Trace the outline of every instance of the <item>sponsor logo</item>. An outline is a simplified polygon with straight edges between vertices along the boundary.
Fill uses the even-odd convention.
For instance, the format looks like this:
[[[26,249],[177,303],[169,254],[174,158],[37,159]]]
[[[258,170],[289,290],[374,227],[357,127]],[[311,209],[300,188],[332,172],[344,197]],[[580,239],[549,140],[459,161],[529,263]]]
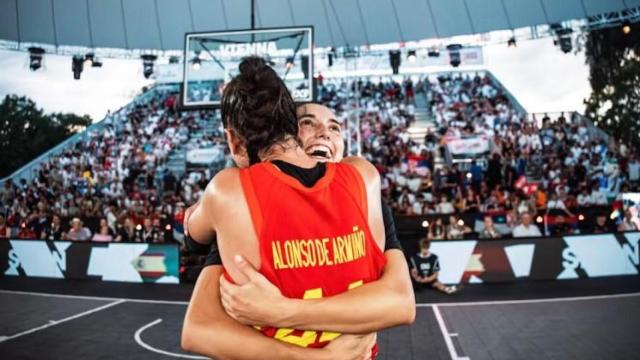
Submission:
[[[50,242],[38,241],[10,240],[11,249],[8,254],[9,262],[9,266],[4,274],[9,275],[16,276],[20,275],[19,268],[23,271],[26,276],[31,276],[55,278],[64,278],[64,273],[66,270],[66,249],[72,244],[68,242]]]
[[[310,94],[308,89],[297,89],[292,91],[292,97],[295,99],[304,99],[309,98]]]
[[[594,277],[620,275],[633,275],[638,274],[638,260],[639,256],[638,241],[639,234],[630,234],[625,236],[626,241],[622,246],[613,234],[607,234],[603,235],[579,236],[564,237],[564,240],[567,246],[562,253],[563,262],[562,263],[564,269],[557,279],[574,279],[580,277],[578,272],[583,272],[586,277]]]
[[[219,47],[218,53],[223,56],[232,56],[236,57],[239,56],[256,55],[260,55],[273,54],[277,52],[277,46],[275,42],[271,41],[271,42],[242,43],[238,44],[224,44]]]

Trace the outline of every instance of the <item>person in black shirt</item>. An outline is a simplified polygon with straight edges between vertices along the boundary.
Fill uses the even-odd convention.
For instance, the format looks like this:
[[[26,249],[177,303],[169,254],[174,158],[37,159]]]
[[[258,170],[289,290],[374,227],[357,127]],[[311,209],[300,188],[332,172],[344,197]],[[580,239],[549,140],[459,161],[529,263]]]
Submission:
[[[558,215],[555,220],[555,224],[554,225],[551,229],[551,235],[554,236],[559,236],[568,235],[573,233],[571,226],[567,224],[564,215]]]
[[[145,218],[142,226],[139,225],[136,227],[135,242],[150,243],[155,243],[160,242],[161,235],[159,229],[158,229],[152,225],[152,220],[149,218]]]
[[[417,289],[428,288],[432,288],[447,294],[451,294],[457,291],[456,286],[446,286],[438,281],[438,277],[440,269],[439,261],[437,256],[429,251],[430,247],[430,241],[426,239],[420,240],[420,252],[410,258],[411,274]]]
[[[597,234],[600,233],[611,233],[615,232],[615,228],[613,226],[608,220],[606,214],[602,213],[600,213],[596,216],[596,220],[591,229],[591,233]]]
[[[42,231],[41,238],[52,241],[57,240],[61,240],[63,232],[62,230],[61,221],[60,217],[55,213],[52,218],[51,223]]]
[[[125,242],[127,243],[135,241],[136,233],[136,226],[131,218],[125,218],[124,222],[120,221],[116,224],[116,236],[114,240],[116,242]]]

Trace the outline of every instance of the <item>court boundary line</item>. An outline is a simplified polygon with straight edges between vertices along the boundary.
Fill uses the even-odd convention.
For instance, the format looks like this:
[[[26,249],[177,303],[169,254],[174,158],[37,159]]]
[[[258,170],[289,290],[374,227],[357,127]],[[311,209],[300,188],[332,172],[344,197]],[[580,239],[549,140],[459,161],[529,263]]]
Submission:
[[[125,302],[127,301],[122,299],[116,301],[110,302],[101,306],[64,318],[57,320],[53,320],[43,325],[23,331],[19,333],[4,337],[0,339],[0,343],[1,343],[30,334],[73,320],[107,309]]]
[[[163,355],[173,357],[192,359],[208,359],[210,358],[196,355],[183,354],[175,353],[155,348],[148,344],[143,341],[141,337],[142,333],[146,330],[162,322],[163,318],[159,318],[139,328],[134,334],[134,339],[137,344],[149,351]]]
[[[551,298],[531,299],[509,300],[484,301],[468,302],[435,303],[417,303],[415,307],[427,307],[436,305],[442,307],[469,306],[499,305],[520,304],[542,303],[555,302],[580,301],[585,301],[636,297],[640,296],[640,292],[631,292],[633,293],[628,293],[604,295],[581,296],[573,297],[557,297]]]
[[[488,301],[437,303],[416,303],[416,308],[436,306],[443,307],[493,305],[524,304],[539,303],[573,301],[584,301],[635,297],[640,296],[640,292],[633,292],[629,293],[625,293],[570,297],[559,297],[535,299],[503,300]],[[157,300],[128,298],[106,297],[78,295],[61,294],[0,289],[0,293],[37,296],[91,300],[102,301],[114,301],[123,300],[127,302],[138,303],[178,305],[189,305],[188,301]]]
[[[138,303],[160,304],[177,305],[187,305],[190,303],[186,301],[156,300],[148,299],[123,298],[109,297],[90,296],[78,295],[60,294],[39,292],[33,292],[14,290],[10,290],[0,289],[0,293],[4,293],[22,295],[31,295],[35,296],[48,297],[67,298],[83,300],[110,301],[115,301],[122,300],[127,302]]]
[[[447,328],[441,313],[437,305],[431,305],[432,309],[439,327],[452,360],[470,360],[470,357],[464,357],[458,356],[457,352],[453,343],[452,337],[455,335],[457,338],[458,334],[456,333],[450,333]]]

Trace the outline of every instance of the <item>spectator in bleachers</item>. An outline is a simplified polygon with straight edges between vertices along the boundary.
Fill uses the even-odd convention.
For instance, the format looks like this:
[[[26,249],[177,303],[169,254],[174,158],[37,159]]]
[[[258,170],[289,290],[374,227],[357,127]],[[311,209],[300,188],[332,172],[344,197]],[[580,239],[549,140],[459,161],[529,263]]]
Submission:
[[[161,234],[160,230],[155,226],[154,226],[151,218],[148,217],[143,220],[143,226],[138,225],[136,229],[135,242],[150,243],[155,243],[160,242],[160,238]]]
[[[551,226],[550,232],[552,236],[561,236],[568,235],[573,233],[573,230],[570,225],[566,223],[566,220],[564,215],[560,214],[555,217],[555,222],[553,226]]]
[[[557,194],[552,191],[546,205],[546,214],[550,214],[554,215],[558,213],[563,213],[569,216],[574,216],[567,208],[563,200],[559,198]]]
[[[618,226],[618,231],[622,232],[635,231],[639,231],[640,229],[637,224],[634,220],[633,218],[633,214],[631,209],[627,209],[624,213],[624,215],[623,219]]]
[[[136,227],[133,221],[130,217],[126,217],[124,220],[120,221],[116,224],[116,236],[114,240],[116,242],[123,242],[127,243],[135,241],[136,233]]]
[[[608,201],[606,195],[601,189],[598,183],[594,183],[592,187],[592,190],[590,194],[591,203],[594,205],[607,205]]]
[[[480,231],[479,236],[480,239],[497,239],[502,237],[502,235],[496,230],[494,225],[493,218],[490,216],[484,216],[483,221],[483,225],[484,223],[483,229]]]
[[[427,236],[428,240],[444,240],[447,238],[446,227],[443,223],[443,221],[441,217],[437,217],[429,227]]]
[[[627,166],[628,167],[629,181],[636,186],[640,184],[640,157],[636,154],[631,154],[631,157]]]
[[[577,205],[583,207],[587,207],[592,205],[593,203],[591,199],[591,197],[586,187],[582,187],[576,199]]]
[[[7,225],[5,216],[2,214],[0,214],[0,238],[7,238],[11,235],[9,235],[10,231],[9,227]]]
[[[525,212],[520,215],[521,223],[514,228],[512,233],[514,238],[521,237],[538,237],[542,236],[542,235],[539,229],[536,225],[532,223],[532,217],[529,212]]]
[[[44,229],[41,234],[41,238],[51,241],[60,240],[62,239],[64,233],[61,224],[62,224],[60,216],[55,213],[52,217],[51,221]]]
[[[453,205],[449,200],[447,195],[444,194],[440,196],[440,201],[436,206],[436,212],[440,214],[451,214],[455,212],[455,209]]]
[[[68,232],[63,235],[63,240],[80,241],[89,241],[91,238],[91,231],[85,227],[80,219],[76,217],[72,219],[70,223],[71,227]]]
[[[452,240],[463,239],[465,235],[472,232],[471,228],[464,224],[463,220],[454,215],[448,216],[449,222],[446,229],[447,239]]]
[[[615,227],[613,225],[609,220],[606,213],[601,212],[596,215],[595,222],[589,232],[596,234],[603,233],[610,233],[615,231]]]
[[[113,241],[113,236],[109,227],[105,224],[101,225],[99,231],[92,236],[91,241],[100,242],[109,242]]]
[[[111,204],[112,205],[105,206],[104,209],[104,219],[112,235],[115,235],[116,224],[117,220],[116,212],[117,210],[115,205]],[[101,225],[102,227],[102,222]]]

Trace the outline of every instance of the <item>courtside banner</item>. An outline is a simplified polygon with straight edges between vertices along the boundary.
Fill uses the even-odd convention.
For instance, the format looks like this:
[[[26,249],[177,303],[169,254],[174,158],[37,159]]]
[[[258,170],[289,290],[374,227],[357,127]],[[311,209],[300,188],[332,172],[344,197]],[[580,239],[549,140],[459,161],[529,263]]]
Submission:
[[[441,270],[439,276],[440,281],[447,284],[505,282],[528,280],[554,280],[588,278],[640,274],[640,232],[629,233],[590,235],[576,235],[553,238],[491,240],[432,241],[430,250],[439,257]]]
[[[103,243],[31,240],[1,240],[0,245],[0,266],[1,276],[39,277],[65,279],[89,279],[107,281],[115,281],[141,283],[179,283],[179,250],[177,245],[161,244],[113,243]]]

